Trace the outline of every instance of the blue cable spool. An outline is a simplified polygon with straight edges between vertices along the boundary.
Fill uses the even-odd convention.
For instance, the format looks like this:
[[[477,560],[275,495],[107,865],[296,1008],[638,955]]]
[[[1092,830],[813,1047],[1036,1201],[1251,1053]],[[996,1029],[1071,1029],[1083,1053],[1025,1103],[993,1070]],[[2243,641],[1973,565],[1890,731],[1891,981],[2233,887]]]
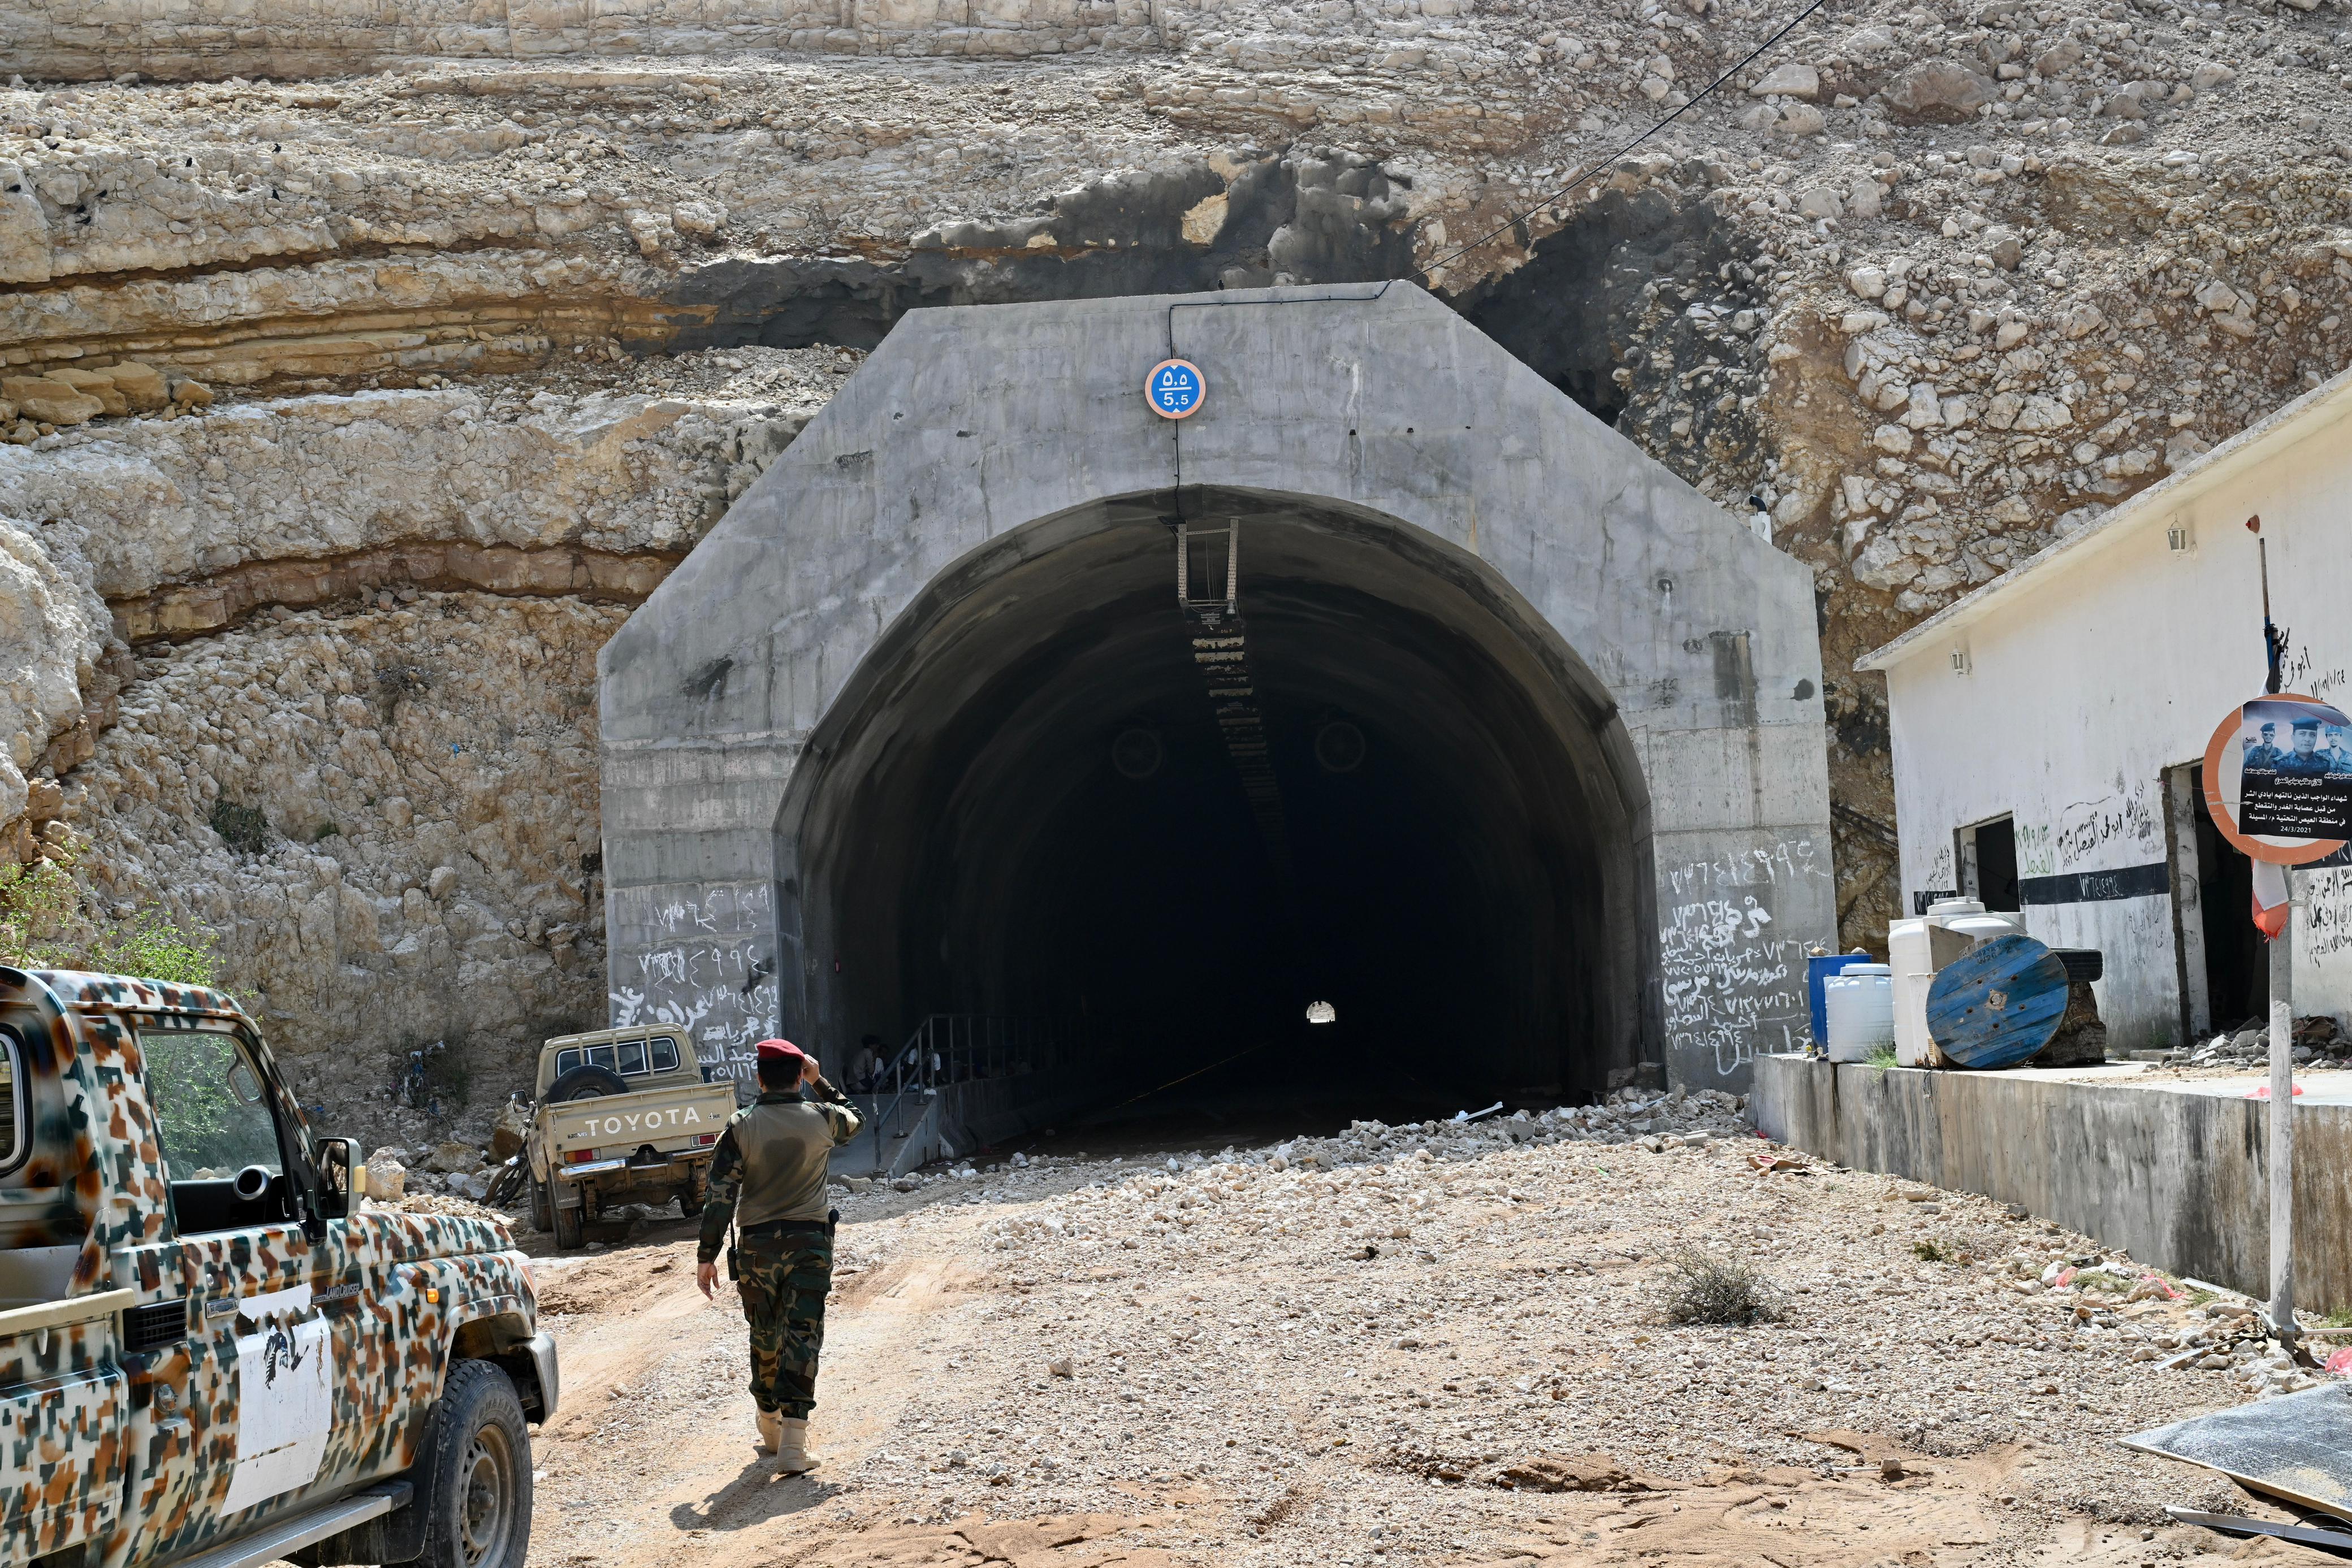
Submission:
[[[2004,936],[1988,941],[1937,973],[1928,992],[1925,1014],[1930,1037],[1948,1058],[1966,1069],[1996,1069],[2020,1064],[2042,1051],[2055,1035],[2065,1010],[2070,982],[2064,963],[2042,943],[2023,936]]]

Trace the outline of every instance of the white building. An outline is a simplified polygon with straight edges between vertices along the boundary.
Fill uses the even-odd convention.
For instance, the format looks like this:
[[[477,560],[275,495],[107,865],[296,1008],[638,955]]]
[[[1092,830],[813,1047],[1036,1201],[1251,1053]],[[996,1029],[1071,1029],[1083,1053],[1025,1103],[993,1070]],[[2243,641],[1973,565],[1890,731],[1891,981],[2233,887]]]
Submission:
[[[2267,1013],[2266,954],[2251,919],[2250,863],[2217,834],[2201,801],[2201,758],[2217,727],[2237,705],[2262,693],[2265,674],[2256,515],[2268,547],[2273,616],[2292,637],[2284,688],[2345,704],[2352,659],[2352,371],[2290,404],[1857,663],[1887,676],[1904,894],[1914,909],[1957,890],[2021,914],[2028,933],[2054,946],[2099,947],[2106,956],[2099,999],[2115,1050],[2166,1046]],[[2352,1011],[2352,868],[2339,863],[2295,873],[2294,1002],[2297,1014]]]

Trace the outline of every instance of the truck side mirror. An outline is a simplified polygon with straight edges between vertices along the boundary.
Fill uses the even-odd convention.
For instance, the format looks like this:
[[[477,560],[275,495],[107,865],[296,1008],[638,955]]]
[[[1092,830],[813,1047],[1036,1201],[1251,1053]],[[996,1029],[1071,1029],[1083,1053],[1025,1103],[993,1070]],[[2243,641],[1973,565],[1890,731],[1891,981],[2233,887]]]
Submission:
[[[347,1218],[356,1210],[358,1200],[367,1193],[367,1170],[355,1140],[345,1137],[322,1139],[319,1146],[319,1209],[321,1219]]]

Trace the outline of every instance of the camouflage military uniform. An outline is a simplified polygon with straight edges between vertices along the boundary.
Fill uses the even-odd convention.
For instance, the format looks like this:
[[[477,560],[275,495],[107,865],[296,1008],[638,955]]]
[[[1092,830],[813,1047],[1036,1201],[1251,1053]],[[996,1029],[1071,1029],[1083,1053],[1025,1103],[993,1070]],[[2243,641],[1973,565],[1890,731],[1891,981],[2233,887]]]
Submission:
[[[834,1086],[820,1077],[808,1092],[769,1091],[731,1118],[714,1153],[701,1222],[699,1260],[714,1261],[733,1220],[739,1231],[731,1260],[750,1331],[751,1391],[761,1410],[804,1421],[813,1408],[832,1266],[832,1226],[824,1197],[826,1159],[833,1148],[856,1135],[862,1123],[857,1113]]]
[[[820,1231],[771,1249],[748,1238],[739,1249],[739,1286],[750,1331],[751,1391],[760,1408],[805,1420],[813,1409],[832,1267],[832,1237]]]

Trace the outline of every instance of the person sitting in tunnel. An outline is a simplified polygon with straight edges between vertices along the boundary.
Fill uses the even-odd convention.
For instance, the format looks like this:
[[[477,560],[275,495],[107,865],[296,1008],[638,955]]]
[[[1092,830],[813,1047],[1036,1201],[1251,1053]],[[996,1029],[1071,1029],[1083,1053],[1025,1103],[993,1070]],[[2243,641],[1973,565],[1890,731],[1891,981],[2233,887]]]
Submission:
[[[867,1093],[874,1092],[882,1071],[882,1059],[878,1049],[881,1043],[880,1036],[866,1033],[861,1037],[859,1051],[854,1059],[848,1080],[848,1086],[852,1092]]]

